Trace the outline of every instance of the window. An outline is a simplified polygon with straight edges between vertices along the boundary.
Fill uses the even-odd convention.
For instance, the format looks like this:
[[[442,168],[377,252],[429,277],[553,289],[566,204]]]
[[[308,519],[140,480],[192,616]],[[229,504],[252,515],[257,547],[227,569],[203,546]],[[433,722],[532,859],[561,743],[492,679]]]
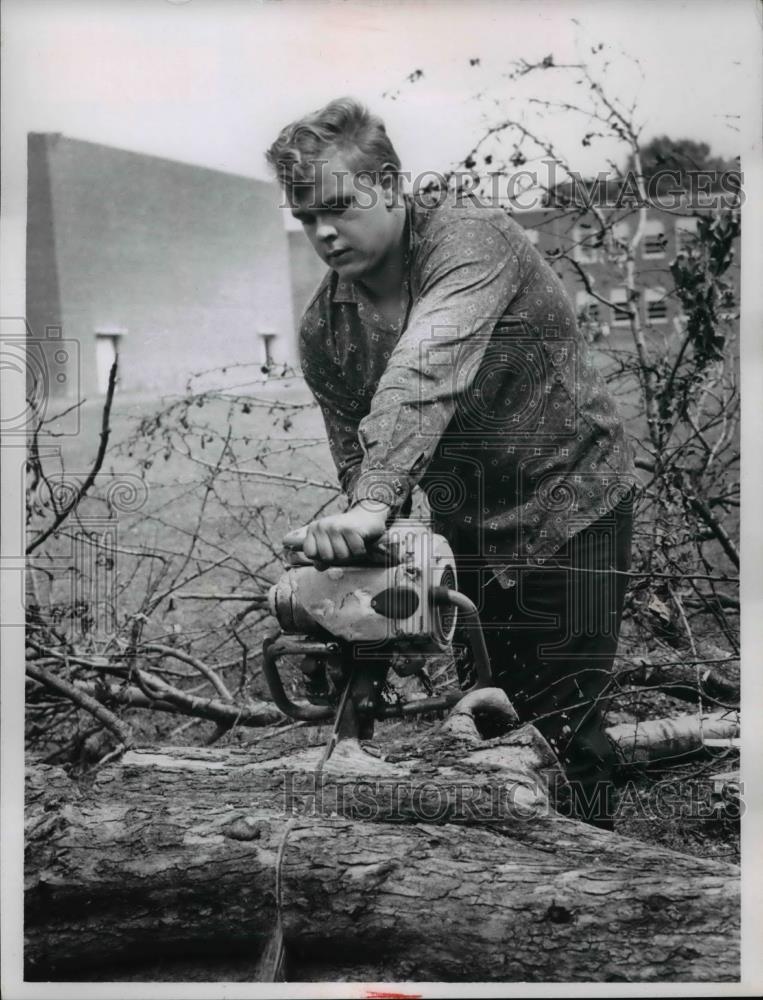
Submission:
[[[628,326],[630,323],[630,316],[628,311],[628,290],[624,287],[618,287],[611,290],[610,301],[612,309],[612,320],[613,326],[618,327]]]
[[[602,309],[602,304],[593,296],[584,290],[578,290],[576,294],[576,312],[578,327],[591,343],[602,337],[606,337],[610,334],[609,323],[603,322]]]
[[[678,217],[675,222],[676,240],[676,247],[678,252],[685,251],[691,248],[696,241],[698,228],[698,221],[696,217]]]
[[[664,230],[664,225],[662,221],[657,219],[648,219],[646,223],[643,239],[643,256],[646,258],[663,258],[666,254],[666,248],[667,242]]]
[[[646,289],[645,293],[646,315],[646,322],[651,325],[667,323],[668,315],[666,293],[664,288],[658,287]]]
[[[622,220],[615,223],[612,227],[612,234],[616,240],[622,243],[627,243],[631,236],[631,225],[626,221]]]
[[[600,318],[600,305],[599,301],[585,291],[581,290],[576,293],[576,308],[578,320],[581,322],[598,323]]]
[[[581,263],[595,263],[599,261],[600,257],[600,249],[596,244],[599,238],[597,233],[592,228],[585,228],[578,226],[573,231],[573,253],[574,259]]]

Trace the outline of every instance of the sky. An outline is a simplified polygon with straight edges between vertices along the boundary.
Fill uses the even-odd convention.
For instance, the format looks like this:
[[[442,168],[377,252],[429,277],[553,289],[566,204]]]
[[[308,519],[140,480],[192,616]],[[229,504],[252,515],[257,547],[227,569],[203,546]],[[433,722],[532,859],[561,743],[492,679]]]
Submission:
[[[383,116],[405,167],[411,171],[444,170],[460,159],[498,115],[531,113],[528,97],[571,98],[576,89],[556,75],[513,82],[506,77],[511,61],[523,57],[534,62],[553,52],[556,62],[576,62],[601,40],[609,63],[603,76],[608,92],[636,106],[644,138],[660,133],[706,140],[718,155],[741,155],[760,130],[761,5],[755,0],[406,0],[2,0],[2,107],[3,249],[21,305],[27,132],[53,132],[254,177],[269,177],[263,153],[283,124],[339,95],[354,94]],[[543,125],[581,170],[603,168],[606,148],[582,149],[583,122],[568,113],[545,117]],[[405,78],[419,68],[424,76],[412,85]]]
[[[317,0],[3,0],[4,82],[10,88],[6,127],[13,139],[27,131],[52,131],[253,176],[268,176],[262,153],[283,123],[343,93],[355,94],[383,115],[405,162],[414,170],[444,168],[470,146],[492,98],[514,108],[522,91],[505,78],[508,62],[521,56],[533,61],[553,52],[558,61],[574,59],[577,36],[605,42],[612,58],[606,84],[625,98],[637,97],[647,134],[666,133],[704,139],[721,155],[739,153],[738,115],[750,110],[751,68],[761,44],[759,5],[753,0],[586,0],[437,0],[370,2]],[[615,53],[622,47],[641,61],[644,78]],[[414,69],[423,69],[424,77],[414,86],[403,81]],[[396,101],[380,95],[400,88]],[[480,102],[472,96],[480,89],[488,96]],[[479,57],[480,67],[471,67],[468,59]]]

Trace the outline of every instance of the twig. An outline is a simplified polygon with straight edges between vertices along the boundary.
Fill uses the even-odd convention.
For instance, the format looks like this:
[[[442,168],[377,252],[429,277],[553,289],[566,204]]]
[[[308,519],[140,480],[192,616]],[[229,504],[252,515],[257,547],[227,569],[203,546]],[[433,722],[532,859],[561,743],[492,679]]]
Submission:
[[[697,692],[697,704],[698,712],[700,741],[704,743],[703,723],[702,714],[703,710],[702,699],[702,694],[701,671],[698,663],[696,663],[697,657],[697,649],[692,630],[690,626],[680,597],[679,597],[668,584],[668,591],[679,613],[689,641],[693,658],[695,661],[695,669]]]
[[[116,736],[125,747],[131,746],[133,738],[130,727],[122,721],[102,704],[89,694],[60,677],[50,673],[43,668],[33,663],[28,662],[25,667],[27,674],[50,689],[62,695],[92,715]]]
[[[183,592],[175,595],[177,599],[209,600],[222,601],[248,601],[254,604],[259,603],[266,604],[268,599],[267,594],[263,594],[240,592],[233,594],[225,594],[217,592],[206,593],[192,592]]]
[[[89,658],[68,653],[61,653],[47,647],[28,637],[26,640],[26,644],[42,654],[40,658],[33,658],[33,662],[43,666],[58,662],[62,662],[67,665],[71,664],[88,668],[121,675],[129,671],[130,667],[113,662],[116,660],[129,658],[131,654],[123,652]],[[188,678],[194,676],[189,672],[183,672],[167,667],[152,667],[153,670],[177,677]]]
[[[249,470],[228,466],[218,468],[214,465],[203,460],[187,451],[173,446],[173,450],[199,465],[221,473],[229,473],[235,476],[262,478],[282,482],[286,485],[295,488],[306,486],[311,486],[337,493],[337,484],[309,479],[305,477],[283,474],[261,470]]]
[[[687,495],[687,502],[711,530],[713,534],[737,569],[740,567],[740,558],[738,550],[731,538],[704,501],[697,496]]]
[[[201,674],[206,677],[225,701],[233,702],[233,697],[224,682],[212,668],[196,657],[173,647],[157,643],[147,643],[142,648],[148,652],[155,652],[167,656],[173,657],[192,666]]]
[[[109,419],[115,390],[118,362],[115,358],[110,370],[107,392],[102,414],[101,428],[99,446],[93,465],[84,482],[77,492],[76,498],[70,505],[59,511],[52,524],[27,546],[26,551],[27,556],[36,549],[59,528],[88,492],[102,466],[106,451],[110,434]]]

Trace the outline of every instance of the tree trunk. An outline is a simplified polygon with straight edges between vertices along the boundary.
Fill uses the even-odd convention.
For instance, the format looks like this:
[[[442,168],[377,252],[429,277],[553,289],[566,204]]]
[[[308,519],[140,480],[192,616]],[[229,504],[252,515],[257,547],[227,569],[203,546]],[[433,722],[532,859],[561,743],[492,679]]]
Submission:
[[[288,978],[293,981],[714,981],[738,979],[738,868],[707,862],[626,839],[559,816],[549,805],[548,788],[561,775],[557,761],[537,731],[529,725],[487,740],[481,737],[495,721],[495,695],[482,692],[437,730],[413,742],[397,742],[382,760],[349,741],[340,744],[319,780],[314,777],[326,731],[301,731],[312,744],[288,750],[271,738],[247,750],[183,748],[129,751],[120,763],[104,767],[87,789],[78,789],[59,768],[34,764],[28,769],[26,957],[28,978],[76,978],[85,968],[109,970],[101,978],[122,978],[114,971],[121,962],[133,970],[180,956],[208,957],[210,979],[231,977],[214,969],[235,957],[247,978],[258,979],[257,961],[276,924],[276,887],[279,883]]]

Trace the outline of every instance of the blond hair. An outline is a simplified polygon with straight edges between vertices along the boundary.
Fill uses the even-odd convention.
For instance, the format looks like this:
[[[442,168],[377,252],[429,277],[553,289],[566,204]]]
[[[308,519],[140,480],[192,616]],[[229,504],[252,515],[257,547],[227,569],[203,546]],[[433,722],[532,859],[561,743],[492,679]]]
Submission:
[[[347,97],[338,99],[284,127],[266,153],[266,159],[275,172],[279,182],[287,191],[314,182],[316,162],[331,149],[349,154],[348,165],[357,173],[362,171],[372,174],[377,181],[386,175],[397,176],[400,170],[400,160],[387,134],[383,121],[355,99]]]

